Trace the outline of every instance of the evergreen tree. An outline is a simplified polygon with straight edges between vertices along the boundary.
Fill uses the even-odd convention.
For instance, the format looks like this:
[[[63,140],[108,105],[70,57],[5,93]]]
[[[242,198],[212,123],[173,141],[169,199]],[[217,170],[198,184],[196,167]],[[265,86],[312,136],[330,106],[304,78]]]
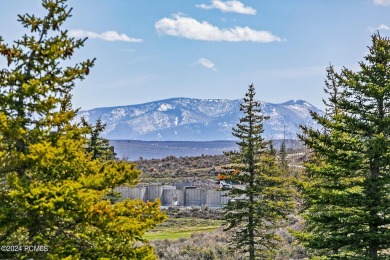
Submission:
[[[320,132],[303,126],[303,134],[301,138],[313,153],[311,160],[306,164],[307,180],[303,185],[306,226],[304,232],[299,233],[298,237],[308,248],[315,249],[316,254],[320,255],[325,259],[390,259],[390,216],[389,212],[390,202],[390,116],[389,112],[390,104],[390,38],[381,37],[379,33],[372,36],[372,45],[369,49],[369,53],[365,57],[365,62],[360,62],[360,71],[354,72],[345,68],[338,74],[329,69],[327,74],[335,79],[327,106],[327,115],[321,116],[312,112],[313,117],[323,128]]]
[[[279,156],[280,166],[282,171],[287,172],[288,170],[287,150],[286,145],[286,141],[287,140],[283,139],[279,150]]]
[[[227,224],[226,230],[234,230],[234,234],[231,242],[235,249],[249,254],[249,259],[263,258],[272,259],[277,249],[279,237],[273,232],[278,225],[280,220],[287,215],[292,205],[292,199],[288,179],[283,176],[279,166],[276,162],[276,158],[272,151],[267,148],[268,144],[261,135],[264,131],[263,126],[263,121],[268,118],[261,114],[260,102],[254,100],[255,92],[253,85],[250,85],[243,102],[240,106],[240,110],[244,114],[236,128],[233,129],[233,135],[239,139],[238,145],[240,150],[230,153],[231,160],[234,168],[240,171],[237,173],[233,173],[228,177],[236,182],[243,184],[245,188],[235,188],[229,191],[229,195],[233,198],[224,208],[225,213],[224,218]]]
[[[271,139],[269,142],[269,149],[270,153],[272,156],[276,156],[277,155],[277,151],[275,147],[274,146],[274,141]]]
[[[45,246],[42,252],[21,247],[17,257],[23,259],[155,259],[151,246],[142,237],[146,230],[153,227],[164,219],[164,215],[159,211],[159,201],[145,203],[139,200],[127,200],[113,204],[109,197],[115,187],[126,184],[135,184],[140,173],[133,164],[123,161],[103,160],[86,149],[91,142],[85,136],[91,133],[89,128],[76,126],[71,122],[77,112],[71,106],[71,91],[74,87],[75,81],[84,79],[93,65],[94,60],[88,60],[74,65],[65,67],[76,50],[83,46],[85,40],[74,40],[61,27],[71,13],[64,0],[43,0],[42,4],[47,13],[43,18],[28,14],[19,16],[19,20],[30,32],[9,47],[0,37],[0,53],[7,61],[7,66],[0,70],[0,199],[2,204],[0,208],[0,246],[12,245],[27,246]],[[5,259],[15,258],[15,253],[1,250],[0,258]]]
[[[339,90],[339,85],[336,73],[335,72],[334,67],[335,66],[331,65],[326,69],[327,73],[327,78],[325,82],[324,92],[329,96],[329,100],[327,101],[323,99],[323,103],[325,104],[326,108],[326,115],[330,116],[337,114],[339,111],[337,103],[339,98],[341,94]]]
[[[99,118],[94,126],[88,124],[84,118],[81,118],[81,122],[83,126],[88,128],[89,130],[88,137],[88,145],[86,149],[87,151],[88,152],[92,154],[92,158],[95,159],[99,158],[103,160],[115,159],[115,153],[113,147],[109,145],[109,140],[105,139],[100,136],[101,134],[104,130],[106,125],[101,122],[103,121]]]

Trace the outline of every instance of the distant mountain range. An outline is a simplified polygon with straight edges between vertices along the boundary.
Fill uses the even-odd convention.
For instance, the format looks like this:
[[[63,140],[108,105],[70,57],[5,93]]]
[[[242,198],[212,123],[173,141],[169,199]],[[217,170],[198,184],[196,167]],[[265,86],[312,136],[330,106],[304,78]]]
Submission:
[[[232,129],[238,122],[240,115],[239,106],[242,100],[211,99],[174,98],[141,104],[91,109],[79,112],[77,118],[84,117],[89,123],[93,124],[100,118],[107,125],[103,137],[112,140],[119,140],[124,139],[128,140],[165,141],[199,141],[222,140],[233,140]],[[309,110],[322,113],[322,111],[305,101],[301,100],[292,100],[279,104],[262,102],[262,112],[271,117],[264,124],[266,138],[279,139],[283,138],[285,132],[285,138],[294,139],[299,130],[299,124],[310,125],[314,127],[318,127],[311,118]]]

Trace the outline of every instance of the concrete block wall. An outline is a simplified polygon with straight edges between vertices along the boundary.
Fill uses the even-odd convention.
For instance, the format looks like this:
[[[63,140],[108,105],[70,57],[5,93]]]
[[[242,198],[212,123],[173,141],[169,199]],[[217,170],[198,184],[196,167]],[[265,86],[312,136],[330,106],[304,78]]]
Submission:
[[[207,190],[206,193],[207,193],[206,198],[205,205],[212,207],[221,207],[221,191],[213,190]]]
[[[122,201],[128,198],[131,199],[139,199],[144,200],[146,189],[146,187],[141,187],[131,188],[123,186],[119,187],[118,186],[115,190],[116,192],[120,192],[122,195],[122,196],[120,200]]]
[[[153,201],[156,199],[160,199],[162,206],[168,206],[174,205],[181,206],[200,206],[221,207],[225,204],[227,204],[230,199],[227,195],[228,191],[208,190],[197,189],[193,186],[176,185],[172,186],[154,184],[149,186],[131,188],[122,186],[115,189],[117,191],[122,193],[122,200],[128,198],[133,199],[137,198],[145,201]],[[181,186],[181,189],[176,188]]]
[[[162,191],[162,195],[160,200],[162,205],[178,205],[179,201],[179,191],[175,189],[177,188],[174,186],[169,186],[171,187],[164,186]]]
[[[206,202],[207,190],[203,190],[194,188],[190,187],[192,188],[187,187],[184,191],[184,206],[201,206],[206,205]]]
[[[160,199],[162,195],[162,185],[149,185],[151,186],[147,186],[146,189],[144,200],[145,201],[154,201],[156,199]]]

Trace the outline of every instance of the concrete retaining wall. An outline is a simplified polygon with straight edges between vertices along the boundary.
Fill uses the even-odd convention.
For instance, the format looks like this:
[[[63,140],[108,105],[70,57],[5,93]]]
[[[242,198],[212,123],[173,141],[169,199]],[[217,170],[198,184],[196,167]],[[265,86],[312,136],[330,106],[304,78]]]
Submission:
[[[207,190],[203,190],[190,187],[186,187],[184,191],[184,206],[201,206],[206,205],[206,202]]]
[[[141,187],[131,188],[123,186],[122,186],[115,189],[116,192],[120,192],[122,195],[121,199],[119,200],[123,201],[123,200],[128,198],[131,199],[139,199],[144,200],[146,189],[146,187]]]
[[[221,207],[221,197],[222,193],[221,191],[213,190],[207,190],[206,199],[205,204],[211,207]]]
[[[225,204],[227,204],[230,199],[227,195],[228,191],[210,190],[197,189],[195,186],[186,186],[183,184],[191,184],[189,183],[180,184],[172,186],[154,184],[148,186],[131,188],[122,186],[115,189],[118,192],[122,193],[121,201],[128,198],[133,199],[139,198],[145,201],[153,201],[156,199],[160,199],[162,206],[200,206],[221,207]]]
[[[160,185],[151,185],[146,187],[146,193],[145,191],[144,201],[155,201],[155,199],[160,199],[162,195],[162,186]]]
[[[160,199],[162,205],[178,205],[179,201],[179,190],[176,190],[176,187],[173,186],[173,188],[163,188],[162,193],[162,195]]]

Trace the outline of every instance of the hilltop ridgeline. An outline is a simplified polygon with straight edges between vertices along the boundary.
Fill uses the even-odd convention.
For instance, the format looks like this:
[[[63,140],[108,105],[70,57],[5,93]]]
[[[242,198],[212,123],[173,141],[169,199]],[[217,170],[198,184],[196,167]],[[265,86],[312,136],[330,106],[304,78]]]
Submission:
[[[210,99],[175,98],[171,99],[163,100],[143,104],[113,107],[99,108],[78,112],[78,118],[83,117],[90,123],[94,123],[100,118],[106,125],[105,131],[102,136],[111,140],[125,139],[132,140],[148,140],[173,141],[177,140],[196,141],[225,140],[232,140],[231,130],[235,126],[239,119],[240,115],[239,106],[242,100]],[[262,110],[265,115],[269,115],[271,119],[264,122],[265,136],[268,139],[281,139],[284,137],[291,139],[296,139],[296,135],[299,131],[299,124],[308,125],[315,127],[317,126],[311,118],[309,111],[311,110],[322,114],[322,111],[305,101],[301,100],[291,100],[286,102],[278,104],[262,102]]]

